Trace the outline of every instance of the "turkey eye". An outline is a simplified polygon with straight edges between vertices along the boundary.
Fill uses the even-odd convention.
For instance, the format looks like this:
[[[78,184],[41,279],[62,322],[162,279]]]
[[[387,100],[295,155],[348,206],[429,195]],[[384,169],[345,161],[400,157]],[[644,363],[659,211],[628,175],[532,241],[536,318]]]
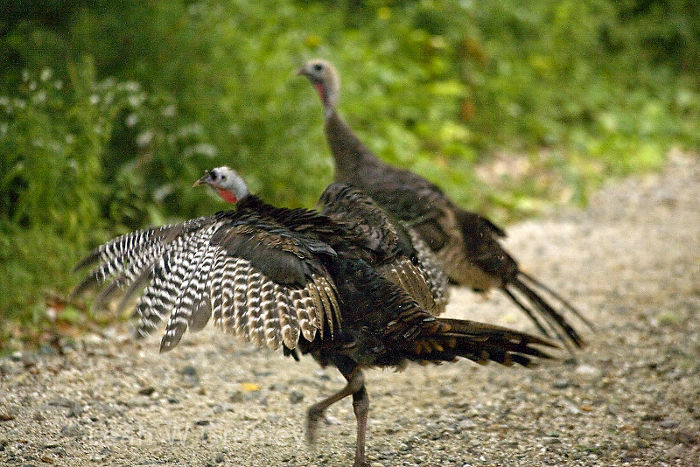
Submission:
[[[221,175],[221,179],[224,180],[226,180],[226,175]]]
[[[322,65],[317,63],[313,67],[314,70],[318,72],[323,70],[323,66]]]

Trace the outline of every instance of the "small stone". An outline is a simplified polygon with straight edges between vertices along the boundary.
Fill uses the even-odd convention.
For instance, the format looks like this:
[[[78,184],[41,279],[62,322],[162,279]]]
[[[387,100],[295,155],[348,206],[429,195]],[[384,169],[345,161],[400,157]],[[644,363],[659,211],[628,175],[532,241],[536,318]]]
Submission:
[[[439,390],[439,395],[443,397],[451,397],[457,395],[457,392],[449,388],[445,387],[444,387]]]
[[[565,412],[568,414],[573,415],[577,415],[581,413],[581,412],[578,407],[577,407],[573,404],[572,403],[567,401],[565,404]]]
[[[677,444],[671,448],[665,453],[664,457],[669,460],[679,458],[681,457],[683,452],[684,446],[682,443],[678,443],[680,444]]]
[[[40,422],[45,420],[45,416],[40,412],[36,412],[33,416],[33,419],[36,421]]]
[[[12,366],[8,363],[4,362],[0,364],[0,376],[5,376],[10,375],[14,373]]]
[[[64,397],[59,397],[48,401],[48,405],[53,406],[68,408],[70,408],[78,402],[71,400]]]
[[[680,422],[676,420],[667,417],[667,418],[663,419],[659,424],[662,428],[674,428],[680,425]]]
[[[217,463],[223,463],[225,459],[225,455],[222,453],[220,453],[216,456],[215,461]]]
[[[153,394],[155,392],[155,388],[152,386],[151,386],[140,389],[137,394],[149,396]]]
[[[200,426],[206,426],[210,425],[210,421],[208,420],[199,420],[195,422],[195,425]]]
[[[55,349],[51,346],[47,344],[42,344],[39,349],[39,353],[42,355],[54,355],[57,353]]]
[[[79,417],[83,412],[84,411],[82,405],[76,402],[74,402],[69,408],[69,410],[67,416],[70,417]]]
[[[655,434],[653,429],[650,426],[644,425],[637,427],[636,431],[639,438],[643,440],[649,440],[655,438]]]
[[[555,381],[552,386],[556,389],[564,389],[570,386],[570,382],[565,378],[562,378]]]
[[[186,376],[195,376],[197,375],[197,371],[195,367],[191,365],[186,365],[180,372],[180,373]]]
[[[459,430],[469,430],[474,429],[477,425],[473,420],[469,419],[464,419],[466,420],[461,421],[458,426]]]
[[[296,404],[304,400],[304,394],[299,391],[294,390],[290,393],[289,398],[289,399],[292,404]]]
[[[82,434],[82,430],[80,429],[79,425],[75,424],[71,424],[73,425],[68,425],[64,426],[61,430],[61,435],[67,437],[78,437]]]
[[[15,416],[8,413],[0,413],[0,421],[10,421],[15,419]]]
[[[199,383],[199,379],[196,368],[191,365],[186,365],[180,372],[188,385],[193,386],[197,385]]]
[[[324,419],[324,423],[327,425],[341,425],[342,423],[338,418],[328,415],[326,415]]]
[[[602,374],[600,370],[593,366],[586,364],[582,364],[575,368],[575,374],[580,378],[587,381],[592,381],[600,378]]]

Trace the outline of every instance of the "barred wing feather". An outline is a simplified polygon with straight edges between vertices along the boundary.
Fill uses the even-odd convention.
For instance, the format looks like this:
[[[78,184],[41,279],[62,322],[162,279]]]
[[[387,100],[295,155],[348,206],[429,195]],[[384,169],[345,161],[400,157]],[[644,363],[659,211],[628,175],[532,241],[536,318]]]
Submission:
[[[277,350],[282,345],[293,350],[301,337],[312,342],[317,333],[332,332],[340,325],[340,310],[336,288],[324,264],[323,256],[330,257],[336,254],[331,247],[313,238],[289,231],[282,225],[229,212],[209,217],[128,234],[99,247],[80,263],[79,268],[97,262],[96,267],[76,289],[76,294],[95,284],[108,282],[100,296],[102,302],[128,286],[127,295],[139,292],[140,286],[146,286],[135,307],[136,335],[145,336],[157,329],[162,321],[168,320],[161,342],[161,351],[167,351],[176,346],[187,329],[199,331],[212,319],[217,326],[257,345]]]

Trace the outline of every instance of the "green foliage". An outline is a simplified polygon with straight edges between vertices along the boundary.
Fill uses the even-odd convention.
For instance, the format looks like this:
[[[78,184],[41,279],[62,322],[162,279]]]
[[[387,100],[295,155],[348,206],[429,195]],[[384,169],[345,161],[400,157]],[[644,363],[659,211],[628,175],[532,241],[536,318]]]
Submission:
[[[47,291],[64,291],[77,279],[66,272],[82,253],[110,236],[150,224],[208,213],[223,206],[189,184],[205,169],[226,163],[243,172],[252,188],[276,204],[311,206],[332,176],[332,162],[323,139],[321,106],[308,83],[292,74],[306,59],[318,56],[333,60],[343,79],[340,109],[363,140],[385,160],[414,170],[435,181],[464,205],[506,220],[543,211],[550,202],[585,202],[587,193],[605,177],[658,168],[673,145],[696,151],[700,145],[699,26],[697,7],[682,0],[507,1],[302,1],[288,0],[164,1],[40,1],[26,5],[0,0],[0,95],[0,273],[8,279],[0,285],[0,313],[22,319],[42,308]]]

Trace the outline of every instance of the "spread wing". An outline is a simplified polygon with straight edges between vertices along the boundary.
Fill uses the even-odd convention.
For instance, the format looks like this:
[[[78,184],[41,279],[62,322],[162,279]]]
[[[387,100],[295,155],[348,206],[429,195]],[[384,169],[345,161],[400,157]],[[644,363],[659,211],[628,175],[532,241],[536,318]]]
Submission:
[[[97,283],[107,282],[96,301],[97,306],[103,304],[116,294],[125,290],[122,306],[132,296],[145,288],[136,305],[134,315],[138,320],[136,335],[145,336],[154,331],[162,321],[168,319],[160,349],[165,352],[176,346],[187,329],[194,331],[202,329],[212,317],[216,325],[257,345],[277,349],[283,344],[290,349],[295,348],[300,336],[312,341],[317,333],[340,325],[340,314],[336,289],[324,265],[324,258],[335,256],[335,251],[331,247],[315,238],[290,231],[283,225],[249,214],[227,211],[209,217],[196,219],[182,223],[138,231],[117,238],[98,248],[79,263],[78,268],[98,263],[74,293],[79,293]]]

